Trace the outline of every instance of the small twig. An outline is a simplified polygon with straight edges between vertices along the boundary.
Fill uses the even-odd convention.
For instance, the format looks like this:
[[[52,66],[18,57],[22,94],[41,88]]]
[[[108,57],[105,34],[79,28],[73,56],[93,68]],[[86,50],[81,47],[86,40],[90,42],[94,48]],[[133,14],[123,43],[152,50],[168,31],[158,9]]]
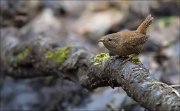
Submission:
[[[175,84],[177,85],[169,85],[174,88],[175,88],[179,87],[180,89],[180,84]]]

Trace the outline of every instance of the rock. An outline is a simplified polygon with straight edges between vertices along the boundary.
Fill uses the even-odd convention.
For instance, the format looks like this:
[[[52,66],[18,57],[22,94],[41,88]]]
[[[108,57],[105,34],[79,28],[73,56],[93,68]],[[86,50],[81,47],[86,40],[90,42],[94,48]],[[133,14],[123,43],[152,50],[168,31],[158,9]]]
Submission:
[[[125,19],[125,14],[120,11],[116,9],[111,9],[107,10],[98,12],[84,12],[77,22],[73,27],[74,31],[78,34],[82,36],[86,36],[93,40],[97,40],[99,38],[108,30],[114,25],[119,24],[117,23],[123,22],[124,17]]]

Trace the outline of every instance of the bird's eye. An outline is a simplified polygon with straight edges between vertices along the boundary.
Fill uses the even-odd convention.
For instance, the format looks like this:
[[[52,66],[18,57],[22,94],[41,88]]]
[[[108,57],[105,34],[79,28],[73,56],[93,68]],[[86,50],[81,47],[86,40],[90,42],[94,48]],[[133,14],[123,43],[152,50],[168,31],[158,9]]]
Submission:
[[[108,41],[112,41],[112,39],[108,39]]]

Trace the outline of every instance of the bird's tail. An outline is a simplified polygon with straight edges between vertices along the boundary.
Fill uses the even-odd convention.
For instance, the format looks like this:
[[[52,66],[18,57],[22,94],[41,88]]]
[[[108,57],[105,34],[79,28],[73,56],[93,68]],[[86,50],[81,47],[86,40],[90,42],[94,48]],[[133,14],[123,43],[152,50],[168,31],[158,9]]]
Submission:
[[[146,31],[148,27],[152,22],[153,18],[151,15],[148,15],[147,17],[140,25],[137,29],[137,31],[143,34],[146,34]]]

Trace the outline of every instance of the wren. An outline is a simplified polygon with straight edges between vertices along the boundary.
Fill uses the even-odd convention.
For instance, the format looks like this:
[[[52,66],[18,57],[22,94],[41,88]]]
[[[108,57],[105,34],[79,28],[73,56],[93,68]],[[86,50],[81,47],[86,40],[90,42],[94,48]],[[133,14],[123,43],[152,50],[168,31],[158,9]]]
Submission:
[[[141,23],[137,29],[138,30],[130,31],[131,30],[122,31],[115,33],[110,34],[102,37],[98,42],[102,42],[106,48],[110,51],[111,54],[116,55],[123,57],[125,57],[132,54],[138,55],[142,50],[144,45],[148,39],[148,36],[146,35],[146,31],[149,26],[152,22],[153,18],[151,15],[148,15],[146,19]]]

